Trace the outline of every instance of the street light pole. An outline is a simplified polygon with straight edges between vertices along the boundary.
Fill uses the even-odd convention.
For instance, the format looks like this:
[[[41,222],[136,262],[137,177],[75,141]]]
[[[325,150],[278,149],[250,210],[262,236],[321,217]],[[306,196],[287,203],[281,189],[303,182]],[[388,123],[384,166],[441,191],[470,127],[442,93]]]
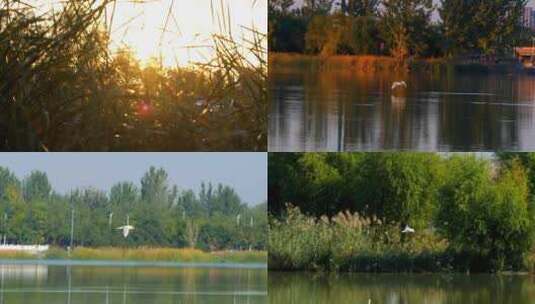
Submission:
[[[68,252],[70,257],[70,255],[72,250],[73,244],[74,225],[74,208],[72,208],[71,211],[71,224],[70,239],[70,243],[69,250]]]

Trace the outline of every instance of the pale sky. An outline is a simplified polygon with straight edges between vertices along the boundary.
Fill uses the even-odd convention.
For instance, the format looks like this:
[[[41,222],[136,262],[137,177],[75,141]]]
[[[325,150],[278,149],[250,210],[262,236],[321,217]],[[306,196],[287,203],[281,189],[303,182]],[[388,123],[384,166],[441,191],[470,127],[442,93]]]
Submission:
[[[175,58],[181,66],[192,62],[205,61],[211,54],[208,48],[188,48],[193,47],[211,45],[211,35],[220,32],[221,9],[230,13],[230,29],[235,38],[250,37],[250,33],[241,27],[254,27],[262,33],[267,33],[267,0],[158,0],[145,3],[137,3],[123,0],[118,2],[114,17],[112,31],[113,49],[125,43],[133,48],[139,58],[143,61],[162,53],[165,65],[175,65]],[[167,22],[167,30],[162,39],[162,30],[166,23],[167,13],[171,7],[172,13]],[[111,16],[111,5],[108,10],[108,16]],[[212,15],[212,3],[215,14]]]
[[[114,183],[125,181],[132,181],[139,187],[141,178],[150,166],[162,167],[168,172],[170,185],[175,184],[181,189],[192,189],[198,192],[202,181],[216,183],[222,183],[233,187],[244,201],[250,204],[258,204],[267,200],[267,153],[200,153],[0,153],[0,167],[7,167],[21,179],[32,171],[37,170],[46,172],[54,190],[60,193],[67,193],[77,187],[85,188],[92,187],[101,190],[108,191]]]
[[[240,42],[242,38],[251,38],[251,32],[242,27],[254,28],[262,33],[267,33],[267,0],[121,0],[117,0],[112,25],[112,51],[127,44],[142,62],[146,62],[150,58],[162,55],[164,66],[187,65],[192,62],[206,61],[211,56],[210,47],[212,34],[223,32],[220,24],[222,12],[230,17],[230,26],[223,28],[224,32],[232,31],[233,37]],[[51,8],[61,6],[63,1],[55,0],[27,0],[27,2],[37,7],[39,11],[46,12]],[[114,4],[110,4],[106,10],[107,21],[111,19]],[[162,37],[162,31],[167,23],[167,30]],[[172,14],[167,17],[170,10]]]
[[[531,0],[527,1],[527,6],[530,6],[535,7],[535,0]],[[304,1],[305,0],[294,0],[296,5],[301,6],[299,5],[303,5]],[[433,20],[435,20],[439,18],[438,14],[439,13],[435,11],[433,15]],[[440,2],[440,0],[433,0],[434,5],[438,5]],[[335,0],[335,4],[337,4],[340,2],[339,0]]]

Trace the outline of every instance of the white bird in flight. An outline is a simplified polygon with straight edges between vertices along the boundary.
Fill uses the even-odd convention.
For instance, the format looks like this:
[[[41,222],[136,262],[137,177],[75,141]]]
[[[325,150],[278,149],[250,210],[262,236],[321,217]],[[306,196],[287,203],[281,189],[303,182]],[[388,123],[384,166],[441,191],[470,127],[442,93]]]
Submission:
[[[130,231],[130,230],[134,230],[134,226],[130,225],[129,224],[129,216],[127,216],[127,218],[126,225],[115,228],[118,230],[122,230],[123,237],[125,238],[129,235]]]
[[[404,229],[400,232],[405,233],[414,233],[415,231],[415,230],[407,225],[406,225]]]

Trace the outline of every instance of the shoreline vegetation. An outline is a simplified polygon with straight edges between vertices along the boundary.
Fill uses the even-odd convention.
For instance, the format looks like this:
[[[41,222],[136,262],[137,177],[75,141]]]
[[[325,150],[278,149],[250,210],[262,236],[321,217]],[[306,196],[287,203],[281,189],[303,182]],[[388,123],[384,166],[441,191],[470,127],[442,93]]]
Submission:
[[[203,251],[191,251],[195,256],[203,252],[225,252],[235,250],[265,250],[267,239],[267,203],[263,202],[255,205],[244,202],[235,189],[228,185],[207,183],[202,182],[197,191],[172,184],[165,168],[149,167],[138,183],[127,181],[116,182],[105,191],[91,187],[77,188],[63,194],[52,187],[46,172],[35,170],[22,178],[17,177],[9,168],[0,166],[0,233],[5,244],[39,244],[57,248],[73,247],[80,252],[90,252],[89,256],[101,254],[100,252],[82,248],[152,248],[195,248]],[[175,251],[168,249],[157,250],[147,249],[151,254],[180,255],[189,251]],[[129,234],[125,235],[121,227],[126,224],[135,227]],[[132,249],[137,257],[143,250]],[[118,249],[111,252],[118,254],[124,252]]]
[[[413,236],[405,237],[399,233],[399,226],[394,224],[384,224],[380,219],[362,217],[358,213],[342,212],[331,218],[324,216],[318,219],[303,215],[296,207],[289,207],[287,218],[283,221],[272,220],[270,231],[270,246],[268,260],[269,269],[275,271],[345,272],[352,273],[475,273],[488,272],[513,273],[535,273],[535,252],[530,253],[525,259],[522,269],[495,270],[493,265],[488,264],[488,258],[476,253],[457,251],[448,248],[448,240],[428,231]]]
[[[394,72],[398,71],[398,63],[394,57],[383,55],[335,55],[324,57],[320,55],[292,53],[282,53],[271,52],[268,57],[269,62],[270,72],[278,72],[298,70],[331,70],[336,71],[343,70],[349,72]],[[427,71],[431,72],[446,71],[450,69],[477,72],[522,72],[521,66],[516,60],[505,60],[499,63],[487,63],[442,57],[440,58],[421,58],[412,60],[408,64],[408,69],[416,71]]]
[[[448,61],[472,63],[484,66],[500,65],[500,61],[512,61],[515,47],[531,45],[531,39],[534,33],[520,22],[527,0],[507,1],[468,1],[446,0],[435,1],[425,0],[351,0],[335,1],[325,0],[315,1],[275,0],[269,2],[268,12],[269,18],[268,46],[269,52],[317,55],[323,58],[351,55],[365,56],[352,59],[353,63],[393,66],[397,70],[407,70],[414,64],[419,62],[438,63],[424,58],[444,58]],[[347,61],[347,57],[339,57],[335,60]]]
[[[269,250],[268,263],[270,270],[287,271],[396,273],[470,273],[535,272],[535,153],[502,153],[479,156],[472,154],[394,153],[279,153],[269,155]],[[411,226],[410,232],[402,232]]]
[[[243,264],[252,263],[267,263],[267,251],[240,251],[228,250],[209,252],[191,248],[169,248],[143,247],[135,248],[101,247],[96,248],[84,247],[77,247],[73,249],[70,256],[66,249],[58,247],[52,247],[48,251],[38,254],[20,251],[0,251],[0,260],[31,260],[35,259],[42,260],[72,260],[113,261],[146,262],[165,262],[188,263],[239,263]]]

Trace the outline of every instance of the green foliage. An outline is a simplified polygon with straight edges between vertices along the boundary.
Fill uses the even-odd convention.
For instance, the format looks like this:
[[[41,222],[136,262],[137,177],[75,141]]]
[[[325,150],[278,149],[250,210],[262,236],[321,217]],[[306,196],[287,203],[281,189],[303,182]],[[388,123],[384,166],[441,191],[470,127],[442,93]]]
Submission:
[[[44,255],[44,259],[71,259],[78,260],[137,261],[141,262],[146,261],[188,263],[265,263],[266,259],[266,253],[262,251],[249,251],[245,252],[235,251],[224,251],[209,253],[197,249],[187,248],[174,248],[152,247],[126,248],[102,247],[98,248],[78,247],[73,250],[70,256],[66,250],[56,247],[51,247]],[[24,258],[35,259],[35,255],[28,255],[22,256],[12,253],[1,256],[5,258]]]
[[[451,173],[448,181],[441,192],[441,201],[437,224],[448,238],[455,249],[479,256],[485,268],[501,270],[508,266],[518,270],[524,261],[524,256],[531,248],[534,230],[533,225],[533,218],[529,211],[527,179],[524,170],[519,163],[513,164],[512,168],[504,168],[497,178],[493,178],[486,162],[472,158],[461,161],[457,159],[453,159],[450,167]]]
[[[525,269],[533,264],[532,248],[535,235],[532,180],[533,153],[499,153],[498,158],[480,157],[473,155],[443,155],[428,153],[399,153],[340,153],[270,154],[268,184],[270,213],[273,217],[270,227],[270,251],[277,266],[286,269],[316,268],[321,269],[343,269],[355,271],[387,271],[408,270],[399,266],[398,261],[423,263],[421,267],[430,271],[453,269],[461,271],[492,271]],[[369,220],[368,241],[359,249],[360,236],[355,236],[354,215]],[[432,252],[412,252],[411,248],[419,248],[414,239],[425,236],[430,243],[425,246],[442,249]],[[407,224],[416,229],[416,234],[403,236],[400,232]],[[370,252],[374,248],[384,243],[389,244],[385,250]],[[300,209],[286,208],[286,202]],[[412,247],[402,247],[408,240]],[[336,254],[344,252],[339,262]],[[333,225],[344,221],[342,226]]]
[[[6,168],[0,167],[0,193],[4,194],[0,199],[0,235],[6,235],[7,243],[22,244],[47,244],[64,247],[70,245],[71,210],[74,210],[74,245],[94,247],[110,246],[133,247],[144,246],[163,247],[193,247],[210,250],[242,249],[264,249],[267,241],[266,236],[267,230],[266,203],[250,207],[242,201],[233,188],[222,185],[203,185],[201,191],[197,194],[191,190],[178,191],[177,186],[170,186],[164,169],[151,167],[142,177],[140,189],[131,182],[121,182],[112,186],[108,193],[91,188],[77,189],[65,195],[52,192],[46,173],[34,171],[22,183]],[[130,223],[136,227],[126,240],[116,228],[125,224],[128,217]],[[238,224],[236,220],[238,214],[242,220]]]
[[[44,200],[48,199],[52,189],[47,177],[46,173],[38,171],[34,171],[23,180],[23,193],[25,201],[38,200]]]
[[[270,6],[269,15],[269,42],[270,52],[293,52],[319,54],[327,56],[341,54],[361,55],[366,54],[391,54],[398,62],[398,67],[407,67],[407,61],[414,56],[437,57],[445,55],[451,56],[484,55],[508,55],[512,47],[530,42],[530,32],[523,29],[519,21],[527,1],[523,0],[510,1],[506,0],[476,0],[472,1],[450,0],[441,0],[438,5],[429,0],[341,0],[334,9],[324,10],[311,10],[312,4],[307,4],[301,10],[280,4]],[[440,16],[439,21],[433,22],[430,17],[437,9]]]
[[[269,51],[296,52],[302,53],[305,49],[305,34],[307,30],[307,20],[303,16],[289,11],[289,7],[282,6],[276,1],[268,1],[268,45]]]
[[[345,14],[356,16],[370,16],[378,14],[378,8],[380,1],[378,0],[342,0],[340,3],[340,10]]]
[[[378,47],[380,41],[378,24],[375,18],[368,16],[347,16],[340,14],[326,16],[320,15],[312,17],[305,35],[306,52],[315,54],[319,53],[323,56],[329,56],[337,54],[370,54],[377,53]]]
[[[355,193],[356,201],[366,205],[364,207],[360,206],[361,211],[388,220],[410,225],[419,228],[426,228],[434,215],[434,209],[437,204],[436,195],[441,183],[442,166],[440,158],[436,154],[416,153],[379,153],[368,156],[360,169],[359,177],[361,186]]]
[[[296,208],[290,206],[287,211],[287,216],[281,221],[274,219],[270,222],[269,245],[269,269],[290,270],[356,271],[363,272],[392,271],[426,271],[449,270],[450,265],[442,262],[446,259],[444,253],[447,247],[446,241],[427,232],[421,233],[414,237],[402,239],[397,224],[387,224],[374,217],[364,217],[356,213],[342,212],[332,217],[323,216],[318,219],[305,216]]]
[[[432,0],[384,0],[383,4],[385,8],[382,14],[383,35],[393,57],[401,63],[405,63],[409,56],[415,55],[418,56],[425,52],[427,47],[424,36],[430,25],[430,19],[433,8]]]
[[[447,45],[446,49],[448,54],[455,55],[464,52],[481,52],[485,54],[499,54],[510,50],[512,46],[517,44],[523,27],[519,21],[527,1],[523,0],[517,0],[513,1],[505,0],[493,0],[489,1],[478,0],[474,1],[442,0],[439,11],[442,21],[442,25]]]
[[[425,153],[330,153],[282,154],[270,154],[269,163],[270,212],[280,214],[284,208],[284,203],[291,203],[301,208],[303,212],[315,215],[333,215],[342,210],[358,211],[363,214],[422,227],[432,218],[438,189],[442,178],[443,163],[437,155]]]

